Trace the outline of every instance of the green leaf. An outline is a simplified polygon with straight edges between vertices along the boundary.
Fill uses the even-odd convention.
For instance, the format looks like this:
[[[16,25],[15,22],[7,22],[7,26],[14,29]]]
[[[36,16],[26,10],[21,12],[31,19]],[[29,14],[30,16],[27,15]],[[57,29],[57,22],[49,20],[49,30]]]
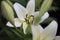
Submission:
[[[20,40],[20,37],[16,35],[17,33],[14,29],[13,31],[15,31],[15,33],[9,30],[6,30],[7,35],[10,37],[11,40]],[[11,29],[12,30],[12,29]],[[16,34],[15,34],[16,33]]]
[[[1,33],[0,36],[0,40],[11,40],[8,35],[7,35],[5,31]]]

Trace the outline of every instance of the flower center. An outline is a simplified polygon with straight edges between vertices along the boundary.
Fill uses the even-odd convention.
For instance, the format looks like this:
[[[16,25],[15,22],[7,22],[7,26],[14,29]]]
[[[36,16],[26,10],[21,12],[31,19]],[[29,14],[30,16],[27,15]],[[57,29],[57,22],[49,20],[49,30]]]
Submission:
[[[31,15],[26,14],[25,22],[26,21],[29,25],[29,23],[33,23],[34,17],[35,16]]]

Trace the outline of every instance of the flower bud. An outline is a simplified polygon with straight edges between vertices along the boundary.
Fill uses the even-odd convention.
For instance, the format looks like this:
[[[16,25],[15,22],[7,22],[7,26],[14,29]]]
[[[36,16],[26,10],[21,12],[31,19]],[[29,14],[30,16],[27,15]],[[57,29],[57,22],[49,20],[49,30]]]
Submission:
[[[12,8],[7,2],[3,1],[2,0],[1,5],[2,15],[9,21],[13,24],[14,24],[14,13]]]
[[[13,6],[13,5],[11,1],[9,0],[5,0],[12,8]]]
[[[39,8],[42,1],[43,0],[35,0],[35,7],[38,8]]]
[[[44,14],[47,10],[48,12],[48,10],[50,7],[53,1],[54,0],[44,0],[41,6],[39,13],[36,18],[34,23],[37,24],[38,24],[41,19],[41,18]]]

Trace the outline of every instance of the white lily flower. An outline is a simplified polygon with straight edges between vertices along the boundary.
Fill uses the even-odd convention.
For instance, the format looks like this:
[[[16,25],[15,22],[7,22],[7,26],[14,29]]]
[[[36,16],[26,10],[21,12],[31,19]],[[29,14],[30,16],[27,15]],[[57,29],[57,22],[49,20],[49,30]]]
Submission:
[[[16,18],[14,19],[16,28],[17,27],[20,27],[23,22],[23,29],[24,33],[26,33],[26,29],[29,23],[35,22],[34,21],[35,17],[38,15],[39,11],[35,12],[35,0],[29,0],[29,1],[26,8],[20,4],[19,3],[15,3],[14,6],[14,8],[18,17],[19,18]],[[45,20],[45,19],[49,17],[49,15],[47,11],[41,18],[41,19],[40,23]],[[8,21],[7,26],[13,27],[13,25],[9,22]]]
[[[35,26],[37,25],[33,25],[31,26],[32,30],[33,40],[60,40],[60,36],[56,36],[57,28],[58,25],[56,21],[54,20],[44,29],[39,25]]]

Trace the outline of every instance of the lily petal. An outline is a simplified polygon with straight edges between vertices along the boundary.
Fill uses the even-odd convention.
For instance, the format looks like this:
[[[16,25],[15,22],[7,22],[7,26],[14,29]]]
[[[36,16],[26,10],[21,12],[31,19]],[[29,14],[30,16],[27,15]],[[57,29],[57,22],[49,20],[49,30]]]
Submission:
[[[21,19],[19,20],[24,20],[25,16],[27,12],[27,11],[21,4],[17,3],[15,3],[14,6],[14,8],[18,17]]]
[[[46,19],[50,16],[49,15],[47,11],[42,17],[40,21],[41,24],[45,19]]]
[[[25,35],[26,33],[26,29],[28,26],[29,25],[25,22],[23,22],[23,30]]]
[[[31,28],[32,30],[33,40],[39,40],[40,39],[40,35],[43,31],[43,28],[39,25],[32,25]]]
[[[39,14],[39,11],[38,11],[33,14],[35,17]]]
[[[15,25],[16,27],[20,27],[22,22],[20,22],[18,18],[15,18],[14,21],[15,21]],[[8,21],[6,25],[10,27],[15,27],[9,22]]]
[[[40,40],[53,40],[55,38],[57,30],[57,26],[58,26],[57,22],[53,20],[44,30],[42,33],[41,38]]]
[[[35,0],[29,0],[29,1],[26,8],[28,10],[28,14],[30,11],[30,13],[35,11]]]
[[[60,40],[60,36],[56,36],[55,39],[56,40]]]
[[[50,16],[49,15],[47,11],[41,18],[40,22],[38,23],[41,23],[46,19]],[[38,11],[33,14],[35,17],[39,14],[39,11]]]

